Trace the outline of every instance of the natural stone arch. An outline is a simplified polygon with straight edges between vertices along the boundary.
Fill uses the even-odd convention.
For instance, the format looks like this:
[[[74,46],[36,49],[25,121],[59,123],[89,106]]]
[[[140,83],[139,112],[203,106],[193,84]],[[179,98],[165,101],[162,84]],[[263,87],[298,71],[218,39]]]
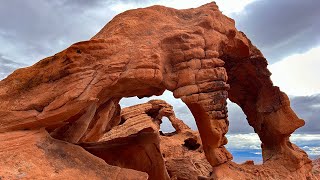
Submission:
[[[220,46],[221,42],[227,41],[225,33],[231,33],[235,36],[236,31],[233,26],[233,21],[220,13],[214,3],[207,6],[203,6],[203,10],[180,11],[157,6],[145,10],[144,15],[130,11],[122,14],[122,18],[115,18],[95,36],[89,41],[80,42],[53,56],[45,59],[31,67],[18,70],[2,82],[0,93],[2,101],[0,105],[4,116],[1,131],[20,129],[45,127],[59,138],[74,143],[79,141],[84,134],[91,134],[92,127],[97,127],[94,132],[101,132],[100,119],[100,114],[105,114],[103,119],[112,119],[119,110],[118,103],[121,97],[160,95],[166,89],[173,91],[175,97],[181,98],[194,113],[202,139],[207,157],[212,165],[217,165],[227,161],[231,157],[223,147],[227,140],[223,136],[227,131],[227,123],[225,107],[226,91],[228,87],[226,83],[226,74],[223,67],[224,62],[217,58],[223,50]],[[147,21],[156,17],[159,28],[155,29],[139,24],[137,17]],[[217,16],[226,23],[226,26],[214,29],[217,20],[211,18]],[[208,30],[214,39],[206,40],[204,36]],[[175,25],[177,17],[182,20],[178,29]],[[206,101],[210,97],[219,102],[215,107],[212,101]],[[161,13],[171,14],[170,19],[164,18]],[[16,97],[17,101],[8,103],[12,97]],[[210,121],[214,118],[223,120],[217,121]],[[193,14],[197,18],[191,18],[189,14]],[[186,25],[191,23],[195,25],[187,27]],[[104,120],[104,126],[109,121]],[[100,126],[94,126],[97,121]],[[103,111],[116,113],[109,114]],[[210,73],[208,77],[205,73]],[[218,126],[214,130],[213,126]]]
[[[157,99],[155,100],[151,100],[146,103],[136,105],[132,106],[122,109],[121,114],[122,121],[125,121],[133,117],[140,116],[138,115],[144,114],[148,115],[157,126],[158,129],[160,129],[160,125],[162,122],[162,118],[164,117],[168,118],[169,122],[170,122],[177,133],[190,129],[183,121],[177,118],[174,111],[172,106],[166,102],[162,100]]]
[[[233,156],[223,147],[228,142],[224,135],[228,132],[228,124],[226,102],[228,96],[227,71],[230,77],[228,82],[231,84],[230,99],[240,105],[248,117],[250,123],[259,135],[264,145],[264,154],[273,151],[291,155],[296,158],[298,166],[309,161],[305,156],[289,143],[288,136],[297,128],[303,124],[291,110],[286,96],[273,86],[266,68],[266,60],[257,48],[253,46],[243,33],[236,30],[233,20],[223,15],[213,2],[200,8],[185,10],[177,10],[160,6],[155,6],[144,9],[128,11],[116,17],[89,41],[80,42],[53,56],[45,59],[30,67],[17,70],[7,78],[0,82],[0,110],[1,122],[0,132],[28,129],[37,129],[45,127],[54,136],[69,142],[76,143],[83,141],[90,141],[100,137],[103,133],[119,122],[119,100],[123,97],[143,97],[162,94],[166,89],[172,91],[176,98],[181,98],[190,109],[194,116],[199,130],[206,156],[211,165],[215,167],[231,160]],[[278,123],[287,122],[293,120],[288,129],[277,129],[276,125],[263,123],[268,128],[265,132],[260,123],[272,120]],[[275,146],[269,139],[277,140]],[[237,90],[244,90],[245,94]],[[285,110],[289,115],[284,114]],[[271,98],[267,99],[268,94]]]
[[[262,56],[253,56],[249,58],[239,59],[237,57],[227,56],[222,57],[226,63],[225,66],[229,77],[228,84],[230,84],[229,99],[239,105],[246,115],[249,125],[253,127],[255,132],[259,135],[261,142],[263,161],[264,163],[271,159],[278,160],[280,155],[281,157],[289,161],[300,161],[299,163],[295,164],[286,163],[290,164],[289,169],[295,169],[299,168],[300,164],[305,164],[309,162],[309,159],[301,158],[307,154],[299,152],[299,148],[292,144],[289,140],[290,135],[298,128],[304,125],[304,121],[298,118],[297,116],[290,107],[289,99],[285,93],[281,92],[279,88],[274,86],[270,78],[271,74],[267,68],[267,60]],[[238,63],[240,59],[242,63]]]

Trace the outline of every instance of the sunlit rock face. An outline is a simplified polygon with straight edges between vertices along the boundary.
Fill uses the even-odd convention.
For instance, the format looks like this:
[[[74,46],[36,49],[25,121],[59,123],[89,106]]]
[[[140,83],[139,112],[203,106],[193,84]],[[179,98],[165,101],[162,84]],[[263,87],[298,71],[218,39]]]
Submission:
[[[33,139],[44,135],[44,129],[54,138],[63,141],[66,147],[80,144],[90,152],[82,151],[90,157],[91,153],[105,160],[104,168],[109,168],[108,163],[118,167],[136,169],[128,179],[147,179],[146,173],[138,175],[142,171],[148,173],[149,179],[167,179],[180,174],[171,169],[171,174],[167,172],[167,167],[179,167],[174,164],[190,164],[189,160],[164,160],[161,153],[159,133],[160,117],[164,116],[169,118],[176,129],[176,133],[182,133],[188,128],[175,118],[169,107],[163,102],[150,102],[138,108],[132,107],[133,112],[121,109],[118,102],[124,97],[146,97],[154,95],[160,95],[166,90],[171,90],[176,98],[181,98],[191,111],[196,121],[201,140],[195,136],[185,142],[183,146],[191,151],[198,147],[213,170],[207,175],[207,165],[203,165],[202,171],[196,168],[189,172],[198,172],[200,176],[211,176],[215,178],[255,177],[280,179],[288,172],[294,178],[310,178],[312,165],[306,154],[289,141],[289,136],[298,128],[304,125],[304,121],[298,118],[292,110],[287,96],[271,83],[266,59],[244,34],[236,29],[234,21],[221,13],[215,3],[210,3],[195,9],[180,10],[159,6],[127,11],[117,16],[90,40],[76,43],[63,51],[42,60],[30,67],[19,69],[0,82],[0,124],[1,140],[14,141],[14,132],[26,133],[35,132],[42,129],[41,133],[31,134]],[[227,142],[225,135],[228,131],[228,112],[226,106],[227,98],[239,105],[246,115],[249,123],[260,137],[263,156],[264,166],[256,167],[250,163],[242,166],[231,163],[232,156],[224,146]],[[145,152],[140,165],[138,159],[128,162],[125,157],[130,157],[130,147],[134,157],[136,152]],[[249,166],[255,167],[258,174],[249,171],[241,172]],[[47,138],[39,138],[31,144],[32,148],[43,141]],[[121,156],[111,158],[108,153],[120,152]],[[0,151],[2,156],[10,155],[11,151]],[[116,145],[124,145],[119,147],[119,152],[115,149]],[[101,149],[109,149],[105,153],[101,153]],[[8,168],[1,168],[6,174]],[[126,113],[134,116],[127,118]],[[73,167],[80,169],[80,164]],[[56,139],[50,143],[57,144]],[[5,163],[2,167],[11,166]],[[154,166],[147,167],[150,162]],[[79,174],[87,172],[79,170]],[[276,171],[275,167],[281,170]],[[135,113],[140,115],[135,117]]]

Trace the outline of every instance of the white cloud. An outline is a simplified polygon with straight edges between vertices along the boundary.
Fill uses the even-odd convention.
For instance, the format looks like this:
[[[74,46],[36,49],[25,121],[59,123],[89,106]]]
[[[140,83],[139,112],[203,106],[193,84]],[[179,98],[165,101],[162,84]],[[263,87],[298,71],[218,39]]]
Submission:
[[[290,138],[291,141],[293,142],[308,141],[319,141],[320,144],[320,134],[293,134]]]
[[[247,134],[228,134],[225,136],[229,139],[228,140],[227,148],[232,149],[260,149],[260,140],[257,134],[253,133],[249,133]]]
[[[313,147],[309,148],[309,150],[307,152],[308,154],[318,156],[320,155],[320,147]]]
[[[212,0],[199,0],[195,1],[175,0],[170,1],[166,0],[158,0],[154,1],[139,2],[131,1],[129,2],[119,1],[111,6],[111,9],[116,12],[120,13],[126,10],[145,7],[157,4],[157,5],[161,5],[178,9],[182,9],[195,8],[205,4],[208,3],[212,2]],[[219,7],[219,8],[224,14],[229,15],[232,13],[236,13],[241,11],[243,10],[245,6],[254,1],[255,0],[236,0],[238,1],[230,0],[216,0],[216,2]]]
[[[228,149],[232,150],[236,149],[237,150],[242,150],[240,149],[247,150],[256,150],[261,149],[260,146],[261,142],[257,134],[255,133],[249,133],[247,134],[227,134],[226,136],[228,139],[228,144],[226,145]],[[292,142],[307,151],[308,154],[313,155],[320,155],[320,134],[292,134],[290,138],[291,142]]]
[[[153,99],[161,99],[172,105],[174,108],[178,108],[184,106],[186,106],[182,101],[181,99],[177,99],[173,97],[173,93],[170,91],[166,91],[160,96],[154,96],[140,99],[136,97],[127,98],[123,98],[120,103],[122,108],[138,104],[147,102]]]
[[[246,158],[251,159],[255,159],[254,160],[259,163],[261,161],[261,154],[262,156],[260,145],[261,143],[259,138],[257,134],[253,133],[250,133],[246,134],[228,134],[226,135],[228,139],[228,143],[226,146],[229,151],[233,153],[235,162],[241,162],[245,160]],[[292,134],[290,138],[291,142],[297,145],[305,151],[306,151],[310,158],[314,159],[320,155],[320,134]],[[245,158],[244,158],[240,156],[244,156]]]
[[[251,3],[257,0],[236,0],[238,1],[230,0],[216,0],[217,5],[218,5],[220,10],[226,15],[231,15],[233,13],[238,13],[244,10],[245,6],[246,6]]]
[[[279,86],[281,89],[283,91],[290,95],[294,95],[298,96],[305,95],[310,95],[320,93],[320,86],[319,79],[320,73],[319,69],[320,65],[320,60],[319,56],[320,50],[320,46],[310,50],[305,53],[292,55],[283,59],[283,60],[269,66],[269,70],[273,73],[272,74],[271,78],[275,85]]]

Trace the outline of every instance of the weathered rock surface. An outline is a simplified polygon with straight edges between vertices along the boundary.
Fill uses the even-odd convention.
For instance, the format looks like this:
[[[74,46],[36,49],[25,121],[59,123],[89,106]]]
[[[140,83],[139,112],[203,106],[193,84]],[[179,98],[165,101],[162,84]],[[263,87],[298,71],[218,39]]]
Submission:
[[[318,159],[313,161],[313,170],[312,171],[316,178],[320,179],[320,158]]]
[[[169,175],[171,179],[180,179],[197,180],[202,177],[209,178],[212,172],[212,168],[207,160],[203,151],[201,140],[198,132],[193,131],[188,127],[181,130],[183,131],[178,131],[160,136],[161,142],[160,146],[161,148],[161,152],[165,160],[166,167],[168,171]]]
[[[3,139],[13,140],[16,133],[24,132],[28,134],[45,128],[52,137],[69,143],[80,144],[112,164],[122,167],[135,168],[149,173],[149,175],[167,178],[166,170],[159,152],[159,143],[157,129],[162,115],[171,119],[178,132],[177,138],[186,136],[187,129],[173,116],[167,106],[156,108],[154,112],[150,113],[150,103],[134,117],[135,112],[123,109],[122,116],[119,101],[124,97],[160,95],[166,90],[171,90],[176,98],[181,98],[191,111],[195,118],[201,139],[201,147],[209,164],[213,167],[212,177],[219,179],[241,177],[248,178],[255,177],[242,172],[242,165],[235,165],[231,162],[232,156],[224,146],[227,142],[225,135],[228,131],[228,115],[226,105],[227,98],[239,105],[247,116],[248,121],[261,139],[264,164],[253,168],[270,168],[270,171],[261,170],[261,178],[275,179],[281,176],[271,176],[270,173],[287,174],[304,179],[311,178],[312,163],[304,152],[289,141],[289,136],[298,128],[304,125],[304,121],[298,118],[291,108],[288,97],[277,87],[273,86],[267,66],[267,62],[261,53],[242,32],[236,30],[234,21],[221,13],[215,3],[210,3],[199,8],[180,10],[159,6],[127,11],[117,16],[90,40],[76,43],[65,50],[42,60],[30,67],[19,69],[0,82],[0,132]],[[101,148],[107,149],[113,154],[117,145],[147,154],[141,157],[146,163],[155,162],[159,172],[151,165],[148,170],[134,158],[130,165],[124,158],[118,157],[119,161],[100,152]],[[180,155],[171,154],[167,147],[165,154],[174,159],[165,161],[166,168],[171,167],[180,162],[192,164],[193,160],[180,160]],[[186,148],[197,149],[198,139],[192,136],[186,143]],[[31,158],[29,162],[41,167],[43,157],[39,151],[39,160]],[[14,151],[4,151],[5,146],[1,146],[0,151],[4,157],[13,155]],[[206,168],[193,168],[189,172],[200,172],[206,175]],[[15,165],[3,162],[1,169],[10,169]],[[119,153],[132,157],[129,152],[119,148]],[[183,155],[186,149],[178,148],[176,142],[171,142]],[[69,144],[77,149],[75,155],[84,151],[78,146]],[[39,133],[38,141],[45,143],[45,139]],[[70,178],[67,173],[58,178]],[[129,145],[136,141],[139,145]],[[97,157],[90,156],[94,162]],[[151,154],[152,159],[145,160]],[[104,163],[105,168],[111,167]],[[141,177],[145,178],[145,172]]]
[[[160,100],[154,100],[147,103],[138,105],[123,109],[121,113],[121,123],[103,135],[97,142],[85,143],[80,144],[88,151],[111,165],[138,170],[148,173],[149,179],[156,180],[161,180],[170,179],[168,175],[160,149],[159,129],[159,124],[158,120],[161,120],[162,115],[173,115],[166,112],[169,111],[173,112],[170,105]]]
[[[99,180],[111,179],[120,180],[130,179],[135,180],[142,179],[148,179],[148,175],[146,173],[109,165],[102,160],[94,156],[78,146],[65,142],[51,138],[46,131],[42,129],[43,130],[23,131],[19,131],[0,133],[0,177],[5,180],[18,179],[79,179],[84,180],[88,179]]]

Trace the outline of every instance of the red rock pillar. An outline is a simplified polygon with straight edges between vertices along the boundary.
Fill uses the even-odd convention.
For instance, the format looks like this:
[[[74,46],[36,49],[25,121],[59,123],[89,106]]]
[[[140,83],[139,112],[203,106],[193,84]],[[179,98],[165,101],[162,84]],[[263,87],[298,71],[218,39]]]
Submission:
[[[182,98],[191,111],[195,119],[200,135],[203,144],[203,148],[207,159],[212,166],[216,166],[224,163],[232,159],[232,155],[228,152],[224,146],[227,142],[227,138],[225,136],[228,130],[229,123],[227,117],[227,110],[226,106],[227,92],[223,90],[207,93],[198,93],[198,101],[191,101],[195,97],[189,96]]]
[[[227,151],[223,145],[227,144],[227,140],[225,136],[228,130],[229,123],[227,117],[227,105],[226,100],[228,96],[227,91],[230,86],[226,83],[227,79],[227,74],[225,68],[223,67],[224,63],[223,61],[217,58],[207,56],[200,59],[193,59],[187,62],[182,62],[175,65],[177,77],[177,85],[173,93],[176,98],[181,98],[191,111],[196,121],[203,145],[204,151],[208,160],[213,167],[224,163],[232,159],[232,155]],[[197,54],[195,52],[191,54]]]
[[[165,67],[164,82],[166,89],[173,91],[174,97],[181,98],[191,111],[196,121],[203,145],[204,151],[208,160],[213,167],[224,163],[232,159],[232,155],[223,147],[227,142],[225,135],[228,130],[227,110],[226,106],[227,92],[230,86],[226,83],[227,79],[226,69],[224,67],[224,61],[218,58],[220,53],[207,47],[209,43],[203,38],[201,28],[193,34],[181,33],[165,39],[162,41],[162,45],[167,53],[167,58],[169,62]]]

